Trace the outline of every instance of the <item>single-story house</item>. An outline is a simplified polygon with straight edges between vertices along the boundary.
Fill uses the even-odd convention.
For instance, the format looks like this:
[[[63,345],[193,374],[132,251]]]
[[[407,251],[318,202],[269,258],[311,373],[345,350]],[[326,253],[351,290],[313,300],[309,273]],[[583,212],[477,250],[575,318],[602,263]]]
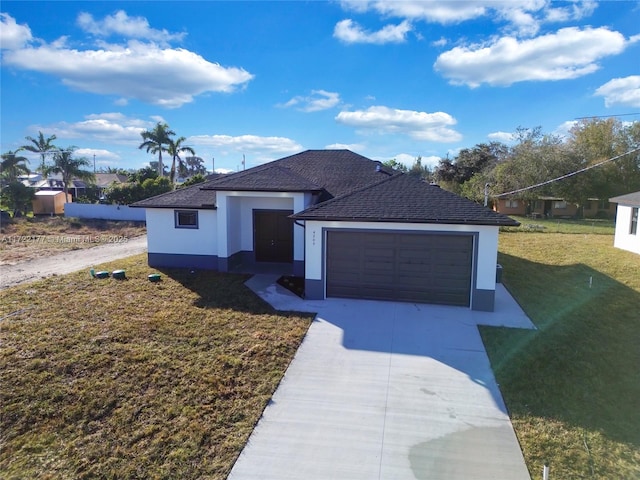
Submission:
[[[524,200],[516,197],[508,198],[499,198],[494,201],[494,210],[505,215],[514,215],[523,216],[528,215],[537,217],[556,218],[563,218],[576,217],[581,213],[578,205],[568,202],[562,198],[558,197],[549,197],[541,196],[534,200]],[[605,217],[612,218],[615,214],[615,206],[605,199],[589,198],[582,208],[581,215],[586,218]]]
[[[452,193],[347,150],[309,150],[269,163],[137,202],[131,206],[146,209],[149,265],[155,267],[184,267],[232,271],[258,271],[266,265],[283,265],[293,274],[305,278],[305,298],[341,297],[394,300],[467,306],[476,310],[493,311],[494,305],[499,227],[520,225],[512,219]]]
[[[638,225],[639,221],[640,201],[640,191],[612,198],[609,201],[617,204],[617,209],[615,227],[614,246],[618,248],[640,254],[640,229]]]
[[[35,192],[34,200],[32,200],[32,206],[34,215],[42,215],[46,214],[55,215],[60,215],[64,213],[64,204],[72,202],[72,197],[69,193],[65,198],[65,194],[63,191],[51,190],[43,190]]]

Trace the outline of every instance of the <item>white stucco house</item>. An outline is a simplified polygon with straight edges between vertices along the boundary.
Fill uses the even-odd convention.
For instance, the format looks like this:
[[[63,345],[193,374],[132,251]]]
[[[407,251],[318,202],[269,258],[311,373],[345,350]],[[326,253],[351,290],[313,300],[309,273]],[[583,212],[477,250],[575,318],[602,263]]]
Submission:
[[[640,229],[638,226],[639,221],[640,199],[640,192],[636,192],[625,195],[615,197],[610,199],[609,201],[617,204],[614,243],[614,247],[640,254]]]
[[[310,150],[262,165],[138,202],[132,207],[145,208],[148,238],[148,263],[154,267],[183,267],[245,272],[262,271],[265,266],[278,266],[282,272],[305,278],[305,298],[346,297],[457,305],[488,311],[494,310],[499,226],[517,226],[518,222],[475,203],[347,150]]]

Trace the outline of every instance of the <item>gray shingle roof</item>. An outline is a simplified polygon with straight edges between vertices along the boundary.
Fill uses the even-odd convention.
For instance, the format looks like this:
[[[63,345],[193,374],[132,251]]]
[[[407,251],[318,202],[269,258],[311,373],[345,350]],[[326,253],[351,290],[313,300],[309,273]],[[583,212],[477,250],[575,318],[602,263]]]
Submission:
[[[279,165],[277,161],[268,164],[260,168],[247,170],[223,177],[207,182],[201,187],[208,190],[243,191],[289,191],[293,192],[320,191],[322,187],[308,180],[290,169]]]
[[[264,191],[321,192],[320,200],[324,201],[366,186],[397,173],[377,162],[347,150],[308,150],[303,152],[239,172],[214,178],[189,189],[181,189],[135,203],[131,206],[154,208],[198,208],[215,203],[215,190],[226,191]],[[376,170],[379,165],[381,171]]]
[[[336,197],[379,181],[382,176],[397,173],[377,162],[348,150],[308,150],[303,152],[212,181],[206,183],[203,188],[246,191],[260,190],[265,191],[262,187],[271,185],[276,191],[287,191],[281,188],[280,181],[291,184],[292,189],[288,191],[322,191],[321,201]],[[381,166],[382,172],[376,171],[376,166]]]
[[[388,177],[375,184],[319,204],[292,216],[292,218],[304,220],[337,220],[424,223],[517,226],[518,222],[504,215],[495,212],[474,202],[442,189],[436,186],[430,185],[411,175],[401,174]]]
[[[321,192],[318,204],[292,217],[297,219],[312,220],[336,220],[465,224],[517,226],[518,222],[468,200],[434,186],[429,185],[412,176],[403,174],[383,166],[379,163],[347,150],[309,150],[240,172],[216,178],[200,184],[170,192],[135,203],[134,207],[167,208],[215,208],[215,190],[226,191],[302,191]]]
[[[627,206],[636,206],[640,207],[640,191],[635,192],[615,197],[609,199],[610,202],[615,203],[621,204]]]
[[[196,184],[191,186],[182,188],[139,201],[131,205],[133,207],[168,208],[216,209],[216,195],[214,191],[201,189],[202,184]]]

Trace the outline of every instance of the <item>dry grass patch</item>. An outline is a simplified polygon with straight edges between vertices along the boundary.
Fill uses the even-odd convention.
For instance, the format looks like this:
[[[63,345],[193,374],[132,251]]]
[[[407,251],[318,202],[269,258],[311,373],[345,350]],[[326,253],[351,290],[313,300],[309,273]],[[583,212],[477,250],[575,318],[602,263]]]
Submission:
[[[310,323],[311,316],[276,312],[244,286],[245,276],[205,272],[164,271],[160,283],[147,282],[146,275],[157,272],[147,266],[143,255],[99,267],[106,270],[125,269],[128,280],[92,279],[85,271],[4,291],[0,317],[0,371],[2,376],[0,469],[5,478],[225,478],[279,382]]]
[[[540,330],[534,332],[511,329],[482,328],[483,337],[532,477],[540,477],[544,463],[551,466],[551,479],[640,479],[640,380],[640,256],[614,248],[612,235],[501,233],[499,261],[504,266],[504,282]]]
[[[81,219],[53,216],[42,217],[22,217],[9,220],[3,220],[0,229],[0,264],[14,264],[46,255],[50,255],[70,250],[75,250],[89,248],[108,243],[118,243],[147,233],[144,222],[117,221]]]

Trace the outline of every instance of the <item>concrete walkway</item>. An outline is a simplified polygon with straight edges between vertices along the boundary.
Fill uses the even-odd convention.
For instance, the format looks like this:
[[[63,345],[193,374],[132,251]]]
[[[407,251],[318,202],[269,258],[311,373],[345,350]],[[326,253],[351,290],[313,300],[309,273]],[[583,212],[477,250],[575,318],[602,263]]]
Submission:
[[[504,288],[499,284],[496,313],[475,312],[462,308],[387,302],[335,299],[314,302],[301,300],[275,284],[275,277],[255,276],[246,284],[278,309],[319,312],[273,397],[228,478],[234,480],[267,479],[343,480],[352,479],[520,480],[530,478],[521,452],[477,329],[480,324],[535,328]]]

